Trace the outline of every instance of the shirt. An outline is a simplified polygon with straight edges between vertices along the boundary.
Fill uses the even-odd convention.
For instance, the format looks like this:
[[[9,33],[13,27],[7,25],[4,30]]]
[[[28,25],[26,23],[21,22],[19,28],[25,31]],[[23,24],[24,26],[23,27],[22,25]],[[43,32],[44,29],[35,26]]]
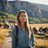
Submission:
[[[30,40],[26,27],[25,29],[25,33],[22,28],[18,28],[18,43],[17,48],[29,47],[30,46],[32,48],[34,47],[31,45],[35,44],[34,32],[33,31],[31,27],[32,37],[32,42],[30,44]],[[12,48],[16,48],[16,27],[13,27],[12,30]]]

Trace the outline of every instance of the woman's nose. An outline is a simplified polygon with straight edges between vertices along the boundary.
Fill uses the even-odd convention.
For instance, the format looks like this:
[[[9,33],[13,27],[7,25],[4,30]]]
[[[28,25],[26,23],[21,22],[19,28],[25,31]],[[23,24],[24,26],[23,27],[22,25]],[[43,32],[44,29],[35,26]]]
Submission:
[[[23,18],[26,18],[24,15]]]
[[[24,20],[26,17],[23,17]]]

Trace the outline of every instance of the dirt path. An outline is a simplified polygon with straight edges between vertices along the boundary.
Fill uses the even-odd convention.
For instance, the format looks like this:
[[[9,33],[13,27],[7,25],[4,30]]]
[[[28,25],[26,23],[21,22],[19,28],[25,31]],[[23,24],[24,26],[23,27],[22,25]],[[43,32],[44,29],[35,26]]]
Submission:
[[[13,48],[11,46],[12,42],[12,38],[7,36],[9,36],[9,32],[8,34],[7,32],[6,39],[0,48]]]
[[[11,41],[11,37],[7,37],[4,43],[3,42],[2,48],[11,48],[11,43],[12,45]]]

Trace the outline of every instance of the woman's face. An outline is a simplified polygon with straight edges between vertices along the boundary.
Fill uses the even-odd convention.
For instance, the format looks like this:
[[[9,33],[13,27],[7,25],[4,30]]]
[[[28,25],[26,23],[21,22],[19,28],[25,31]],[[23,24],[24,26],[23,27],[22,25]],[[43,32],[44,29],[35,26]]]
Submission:
[[[21,23],[22,23],[26,22],[27,18],[26,13],[21,13],[19,19]]]

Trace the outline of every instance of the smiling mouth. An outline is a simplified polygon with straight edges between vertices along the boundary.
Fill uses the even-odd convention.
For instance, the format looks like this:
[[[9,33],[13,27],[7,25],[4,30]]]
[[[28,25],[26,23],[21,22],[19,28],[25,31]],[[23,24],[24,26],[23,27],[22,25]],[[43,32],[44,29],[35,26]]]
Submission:
[[[24,20],[26,19],[21,19]]]

